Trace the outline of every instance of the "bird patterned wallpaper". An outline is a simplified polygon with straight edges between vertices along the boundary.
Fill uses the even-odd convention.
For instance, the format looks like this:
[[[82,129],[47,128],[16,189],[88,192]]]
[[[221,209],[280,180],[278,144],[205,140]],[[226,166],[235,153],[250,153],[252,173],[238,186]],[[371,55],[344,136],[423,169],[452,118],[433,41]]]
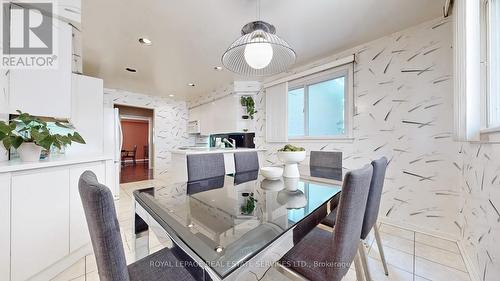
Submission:
[[[452,139],[453,121],[453,21],[439,18],[356,47],[291,72],[296,72],[356,53],[356,62],[354,66],[354,94],[356,110],[354,120],[353,141],[337,141],[299,142],[293,144],[305,147],[307,151],[316,150],[343,151],[344,168],[351,169],[359,167],[378,157],[385,156],[390,160],[387,172],[380,214],[382,219],[461,241],[474,267],[483,280],[490,281],[497,280],[500,274],[500,175],[499,144],[476,144],[456,142]],[[279,164],[275,151],[285,144],[265,143],[265,92],[260,92],[255,97],[257,110],[255,126],[257,147],[266,149],[264,165]],[[230,93],[231,85],[192,99],[188,104],[192,106],[207,102]]]
[[[111,107],[115,104],[120,104],[132,106],[151,108],[154,109],[154,144],[155,149],[154,166],[154,171],[155,177],[162,176],[168,173],[171,156],[170,151],[180,146],[194,145],[194,138],[187,134],[188,111],[186,102],[180,101],[176,101],[172,99],[129,92],[121,90],[111,89],[104,89],[104,102],[106,107]]]

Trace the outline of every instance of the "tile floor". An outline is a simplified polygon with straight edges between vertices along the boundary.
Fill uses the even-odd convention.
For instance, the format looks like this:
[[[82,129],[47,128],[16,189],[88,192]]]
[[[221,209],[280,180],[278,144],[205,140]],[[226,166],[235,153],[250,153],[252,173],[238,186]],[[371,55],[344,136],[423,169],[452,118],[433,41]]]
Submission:
[[[385,277],[376,242],[375,244],[372,232],[366,240],[365,245],[368,255],[368,263],[373,281],[382,281],[386,280],[397,281],[471,281],[456,242],[446,240],[401,228],[386,224],[380,224],[379,227],[390,275]],[[120,200],[116,202],[117,211],[122,233],[127,263],[133,263],[135,258],[132,240],[132,224],[133,202],[132,192],[136,189],[149,187],[154,185],[157,180],[149,180],[140,182],[121,184]],[[95,260],[92,254],[82,259],[52,280],[65,281],[71,280],[78,281],[99,281]],[[268,281],[289,280],[275,269],[270,269],[261,280]],[[151,232],[150,234],[150,245],[151,253],[170,245],[162,245]],[[343,280],[350,281],[356,281],[354,268],[351,268]]]

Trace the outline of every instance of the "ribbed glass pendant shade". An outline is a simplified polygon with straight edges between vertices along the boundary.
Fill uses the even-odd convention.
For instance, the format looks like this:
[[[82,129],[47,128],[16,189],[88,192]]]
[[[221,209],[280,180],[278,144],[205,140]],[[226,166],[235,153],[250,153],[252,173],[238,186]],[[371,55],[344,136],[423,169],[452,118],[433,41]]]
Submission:
[[[241,75],[257,77],[258,76],[267,76],[279,73],[286,70],[295,62],[296,54],[286,41],[274,34],[275,31],[274,26],[264,22],[258,21],[249,23],[243,27],[242,32],[243,36],[234,41],[222,56],[222,62],[226,69]]]

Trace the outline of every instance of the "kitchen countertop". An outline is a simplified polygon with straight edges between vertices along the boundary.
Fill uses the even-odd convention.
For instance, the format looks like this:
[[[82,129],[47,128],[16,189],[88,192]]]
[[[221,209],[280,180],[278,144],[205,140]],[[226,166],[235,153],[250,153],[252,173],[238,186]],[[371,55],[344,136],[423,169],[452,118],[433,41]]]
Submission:
[[[171,150],[171,153],[182,154],[197,154],[218,153],[236,153],[241,152],[258,151],[256,152],[262,151],[266,151],[265,149],[251,148],[235,148],[237,149],[227,148],[224,149],[212,147],[208,148],[200,147],[198,148],[190,148],[182,149],[178,148],[178,149]]]
[[[0,173],[12,172],[19,171],[36,169],[43,168],[69,165],[107,160],[111,160],[113,158],[110,156],[68,156],[63,155],[59,156],[55,156],[36,162],[22,162],[20,159],[16,159],[8,161],[0,161]]]

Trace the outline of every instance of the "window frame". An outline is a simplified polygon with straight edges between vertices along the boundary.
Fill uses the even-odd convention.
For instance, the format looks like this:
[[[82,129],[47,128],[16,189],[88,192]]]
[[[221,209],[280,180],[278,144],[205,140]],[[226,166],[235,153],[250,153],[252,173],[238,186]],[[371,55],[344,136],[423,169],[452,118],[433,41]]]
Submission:
[[[302,136],[289,136],[287,127],[287,137],[290,142],[313,141],[321,141],[328,140],[333,141],[337,140],[342,141],[352,141],[352,122],[354,110],[354,104],[353,67],[353,63],[349,63],[317,73],[306,76],[289,82],[287,93],[287,98],[290,91],[304,88],[304,131],[306,135]],[[322,136],[308,136],[309,107],[308,105],[309,87],[316,84],[340,78],[340,77],[344,77],[344,134],[340,135]],[[288,114],[288,99],[287,101],[287,116]]]
[[[491,102],[497,103],[500,98],[500,93],[496,93],[496,97],[493,97],[491,74],[492,74],[492,52],[491,43],[492,45],[491,34],[492,31],[490,27],[491,11],[490,7],[491,3],[491,0],[481,0],[481,58],[482,84],[482,104],[483,110],[481,134],[484,134],[500,132],[500,120],[492,120],[493,114],[497,113],[493,111],[492,107],[493,103]]]

